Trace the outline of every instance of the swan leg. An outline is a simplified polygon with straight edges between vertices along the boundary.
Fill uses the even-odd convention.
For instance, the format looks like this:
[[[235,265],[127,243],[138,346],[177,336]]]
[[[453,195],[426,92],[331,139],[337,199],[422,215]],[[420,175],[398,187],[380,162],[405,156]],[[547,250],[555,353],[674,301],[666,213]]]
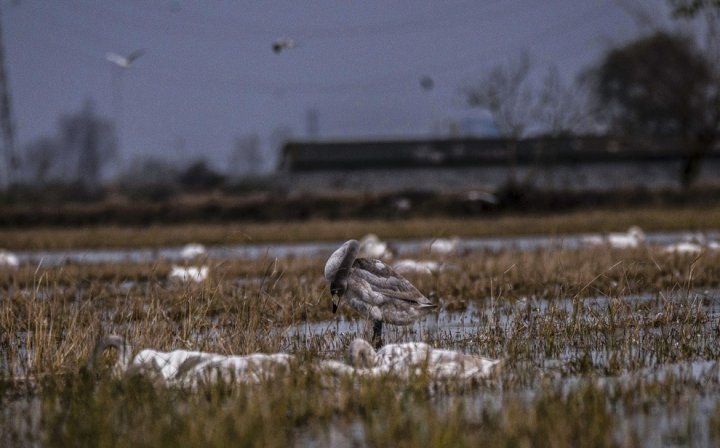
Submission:
[[[373,320],[373,329],[372,342],[373,346],[376,350],[381,348],[384,344],[382,338],[382,328],[383,322],[380,320]]]

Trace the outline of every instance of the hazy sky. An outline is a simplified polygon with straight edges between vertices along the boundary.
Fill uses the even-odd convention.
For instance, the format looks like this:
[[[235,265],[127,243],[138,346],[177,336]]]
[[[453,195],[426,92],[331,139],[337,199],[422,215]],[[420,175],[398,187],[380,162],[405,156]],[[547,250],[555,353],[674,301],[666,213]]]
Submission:
[[[291,128],[295,137],[306,137],[306,110],[317,109],[320,138],[396,137],[429,135],[436,123],[482,116],[464,105],[457,89],[479,78],[483,71],[527,52],[539,73],[555,64],[568,81],[608,48],[639,34],[638,11],[661,23],[667,18],[666,0],[609,1],[597,0],[391,1],[333,2],[203,1],[2,0],[4,41],[19,147],[41,135],[55,133],[58,115],[79,110],[87,99],[93,100],[97,111],[119,122],[120,143],[126,159],[148,154],[181,160],[207,156],[220,168],[227,159],[236,137],[257,132],[265,149],[270,147],[273,129]],[[125,54],[141,48],[147,51],[129,70],[121,71],[104,58],[107,51]],[[298,46],[275,55],[270,48],[273,40],[286,36],[295,40]],[[423,75],[434,79],[434,89],[425,92],[418,81]]]

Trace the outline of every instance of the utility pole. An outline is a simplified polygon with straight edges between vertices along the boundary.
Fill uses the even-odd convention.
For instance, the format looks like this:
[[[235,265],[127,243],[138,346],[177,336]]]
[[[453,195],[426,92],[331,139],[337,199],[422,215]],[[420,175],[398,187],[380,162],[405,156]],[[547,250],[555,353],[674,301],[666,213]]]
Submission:
[[[15,144],[14,125],[12,117],[11,99],[9,86],[5,66],[5,56],[2,25],[2,12],[0,9],[0,128],[2,135],[4,162],[4,173],[0,173],[0,188],[5,189],[14,183],[14,172],[18,167],[18,162],[15,152]]]

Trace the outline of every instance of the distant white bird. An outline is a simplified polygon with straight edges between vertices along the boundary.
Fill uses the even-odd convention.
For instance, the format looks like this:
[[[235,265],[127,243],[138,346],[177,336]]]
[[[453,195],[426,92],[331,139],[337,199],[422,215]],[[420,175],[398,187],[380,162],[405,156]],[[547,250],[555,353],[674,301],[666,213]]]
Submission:
[[[712,251],[720,249],[720,245],[717,241],[708,240],[704,233],[699,233],[686,234],[681,241],[676,243],[670,244],[665,247],[664,251],[669,253],[688,254],[697,254],[706,249]]]
[[[296,44],[294,40],[288,37],[282,37],[275,40],[272,44],[272,49],[275,54],[280,53],[282,50],[295,48]]]
[[[19,265],[19,258],[15,254],[4,249],[0,249],[0,267],[4,267],[17,268]]]
[[[393,263],[393,269],[400,274],[430,274],[440,272],[442,268],[441,264],[435,261],[420,261],[409,259],[403,259]]]
[[[386,345],[376,352],[368,342],[362,339],[354,339],[349,348],[349,354],[351,365],[355,370],[351,371],[340,366],[326,365],[331,368],[335,367],[341,373],[353,373],[361,375],[375,376],[391,374],[404,378],[425,373],[435,379],[454,379],[465,380],[486,378],[496,373],[500,365],[499,360],[482,357],[444,349],[436,349],[427,344],[419,342]]]
[[[173,265],[168,278],[171,280],[178,280],[184,282],[190,282],[201,283],[207,279],[209,272],[208,266],[194,267],[185,267]]]
[[[333,314],[344,300],[353,308],[365,314],[373,320],[373,343],[378,347],[382,345],[382,326],[384,322],[396,325],[408,325],[436,306],[407,280],[382,261],[359,257],[359,243],[355,240],[349,240],[334,252],[325,263],[324,276],[330,284],[330,289],[333,299],[332,306]]]
[[[446,255],[454,253],[457,251],[460,240],[458,237],[454,237],[450,238],[437,238],[432,241],[429,246],[430,253],[441,255]]]
[[[380,240],[377,235],[371,233],[364,236],[359,242],[359,252],[358,256],[365,258],[388,260],[393,258],[393,254],[388,243]]]
[[[476,190],[470,190],[465,193],[464,197],[466,201],[473,202],[482,202],[490,204],[496,204],[499,202],[497,196],[491,193],[486,191]]]
[[[243,356],[233,355],[224,355],[199,351],[177,350],[166,352],[149,349],[142,350],[132,357],[132,347],[120,337],[114,335],[101,338],[96,345],[87,366],[91,369],[96,365],[98,359],[107,348],[114,347],[120,352],[113,368],[114,375],[122,375],[128,373],[142,374],[169,386],[196,387],[200,384],[223,382],[234,382],[255,384],[272,379],[275,375],[287,372],[293,356],[283,353],[269,354],[257,353]]]
[[[627,232],[610,233],[606,235],[592,234],[583,235],[580,239],[581,243],[586,246],[602,246],[607,245],[613,248],[621,249],[636,248],[645,241],[645,235],[641,228],[637,226],[631,226]]]
[[[664,248],[664,252],[668,253],[687,254],[697,254],[703,251],[703,246],[697,243],[688,241],[681,242],[675,243],[669,245]]]
[[[193,259],[197,257],[203,256],[207,254],[205,246],[201,244],[195,243],[190,243],[185,245],[181,251],[181,257],[188,260]]]
[[[113,52],[106,53],[106,60],[113,63],[119,67],[124,69],[128,69],[133,63],[145,53],[145,49],[139,49],[126,56],[123,56]]]
[[[637,226],[631,226],[626,233],[610,233],[607,237],[608,244],[613,248],[623,249],[628,248],[637,248],[640,244],[644,243],[645,235],[641,228]]]
[[[596,234],[590,234],[584,235],[580,238],[581,243],[586,246],[598,246],[605,245],[607,241],[603,236]]]

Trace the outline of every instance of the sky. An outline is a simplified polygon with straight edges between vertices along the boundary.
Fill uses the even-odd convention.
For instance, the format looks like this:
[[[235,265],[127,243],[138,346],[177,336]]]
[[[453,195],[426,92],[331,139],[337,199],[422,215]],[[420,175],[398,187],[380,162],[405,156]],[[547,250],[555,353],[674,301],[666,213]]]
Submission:
[[[458,90],[477,81],[487,69],[516,60],[525,51],[538,74],[554,65],[568,82],[610,48],[648,31],[641,16],[660,24],[668,18],[666,0],[591,0],[385,1],[371,0],[356,2],[121,0],[0,0],[4,43],[18,149],[43,135],[55,135],[60,115],[79,111],[89,99],[97,112],[116,122],[121,155],[115,163],[117,169],[143,157],[158,157],[179,163],[206,157],[216,169],[234,169],[227,164],[236,138],[257,133],[263,150],[269,154],[277,143],[275,136],[290,133],[297,139],[414,138],[446,133],[448,121],[471,123],[486,118],[482,111],[467,108]],[[146,52],[126,71],[105,60],[107,51],[126,55],[141,48]],[[271,42],[284,37],[292,38],[297,46],[274,54]],[[308,134],[308,110],[315,110],[317,135]],[[433,89],[422,89],[420,81],[424,76],[433,79]],[[268,157],[266,169],[274,164]]]

